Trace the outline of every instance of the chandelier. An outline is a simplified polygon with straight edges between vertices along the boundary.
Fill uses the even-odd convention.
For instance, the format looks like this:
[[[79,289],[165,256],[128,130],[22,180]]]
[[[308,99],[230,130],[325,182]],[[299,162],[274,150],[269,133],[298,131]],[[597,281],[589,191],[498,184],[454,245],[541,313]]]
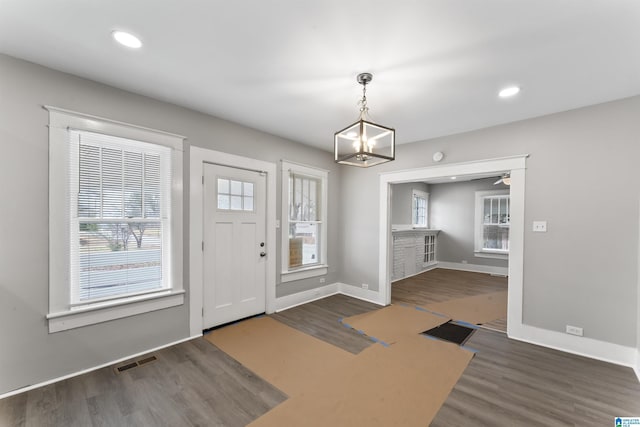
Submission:
[[[335,133],[334,138],[334,146],[335,162],[343,164],[361,167],[369,167],[390,161],[395,160],[395,129],[372,123],[369,117],[366,94],[367,85],[372,81],[373,76],[369,73],[362,73],[357,76],[357,82],[363,86],[362,98],[358,102],[360,109],[360,116],[358,121]]]

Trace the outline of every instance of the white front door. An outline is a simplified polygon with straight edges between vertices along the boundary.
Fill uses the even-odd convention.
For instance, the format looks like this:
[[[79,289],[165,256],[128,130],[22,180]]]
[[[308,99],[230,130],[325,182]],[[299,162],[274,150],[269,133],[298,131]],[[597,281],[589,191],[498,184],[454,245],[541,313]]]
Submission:
[[[266,247],[265,243],[266,187],[266,175],[259,172],[212,164],[204,164],[204,171],[204,293],[203,328],[208,328],[264,312],[266,307]]]

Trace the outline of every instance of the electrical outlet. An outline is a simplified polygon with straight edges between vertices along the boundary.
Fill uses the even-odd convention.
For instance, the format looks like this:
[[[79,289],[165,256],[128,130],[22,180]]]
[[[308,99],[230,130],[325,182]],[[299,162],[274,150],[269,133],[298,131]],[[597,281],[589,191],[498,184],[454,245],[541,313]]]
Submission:
[[[566,325],[566,333],[578,336],[583,336],[583,328],[569,325]]]
[[[369,285],[368,284],[364,284],[363,282],[362,287],[362,289],[367,290],[369,289]]]
[[[323,277],[319,279],[319,283],[324,283],[326,282],[326,278]]]
[[[547,221],[533,221],[533,232],[546,232],[547,230]]]

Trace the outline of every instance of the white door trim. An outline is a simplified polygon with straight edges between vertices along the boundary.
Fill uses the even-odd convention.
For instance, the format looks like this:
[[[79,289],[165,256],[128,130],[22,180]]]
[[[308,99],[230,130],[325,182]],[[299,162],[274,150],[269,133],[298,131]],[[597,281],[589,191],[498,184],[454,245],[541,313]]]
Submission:
[[[380,300],[387,306],[391,301],[390,258],[391,233],[390,212],[390,184],[421,181],[443,177],[490,173],[500,173],[511,170],[510,203],[511,208],[508,295],[508,320],[507,324],[509,336],[518,335],[522,328],[523,276],[524,250],[524,212],[525,172],[527,155],[435,166],[380,174],[380,189],[379,258],[379,280]]]
[[[274,313],[276,305],[276,164],[254,159],[197,147],[190,147],[190,196],[189,200],[190,214],[189,247],[190,251],[189,260],[189,313],[190,335],[197,335],[202,333],[203,327],[203,292],[204,280],[202,243],[204,238],[203,229],[203,163],[213,163],[231,167],[267,172],[266,193],[266,251],[267,255],[266,276],[266,313]]]

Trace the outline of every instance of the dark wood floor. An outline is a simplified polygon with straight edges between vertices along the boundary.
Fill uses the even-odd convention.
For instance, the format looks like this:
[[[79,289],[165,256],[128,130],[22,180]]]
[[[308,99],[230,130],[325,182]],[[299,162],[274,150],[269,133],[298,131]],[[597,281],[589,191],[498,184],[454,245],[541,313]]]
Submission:
[[[0,400],[0,426],[243,426],[286,399],[286,395],[256,376],[201,337],[155,353],[159,360],[116,375],[112,368],[106,368],[5,399]],[[615,415],[640,415],[640,385],[631,369],[596,361],[510,340],[504,334],[479,329],[466,344],[480,351],[474,358],[433,422],[431,426],[610,426]],[[339,318],[377,309],[376,305],[337,295],[273,315],[275,319],[351,352],[357,353],[373,343],[340,324]]]
[[[394,282],[392,286],[392,303],[402,303],[419,306],[425,306],[432,303],[436,303],[454,299],[507,290],[508,284],[508,277],[494,276],[488,274],[442,269],[435,269],[424,273]],[[507,318],[501,318],[481,325],[486,328],[506,333],[507,329]]]

